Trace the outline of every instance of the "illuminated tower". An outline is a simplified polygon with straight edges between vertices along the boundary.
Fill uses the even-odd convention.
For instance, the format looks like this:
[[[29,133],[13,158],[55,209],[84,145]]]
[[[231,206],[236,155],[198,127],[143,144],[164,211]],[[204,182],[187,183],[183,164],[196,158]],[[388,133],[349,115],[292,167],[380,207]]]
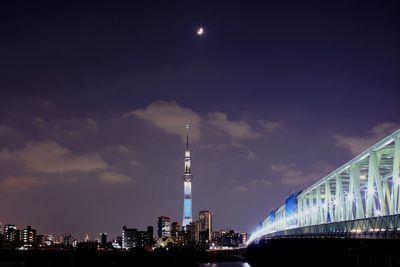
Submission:
[[[185,227],[192,222],[192,197],[191,186],[193,178],[193,176],[191,172],[191,163],[189,147],[189,125],[186,125],[186,144],[185,159],[183,179],[184,183],[184,198],[183,217],[183,221],[182,226]]]

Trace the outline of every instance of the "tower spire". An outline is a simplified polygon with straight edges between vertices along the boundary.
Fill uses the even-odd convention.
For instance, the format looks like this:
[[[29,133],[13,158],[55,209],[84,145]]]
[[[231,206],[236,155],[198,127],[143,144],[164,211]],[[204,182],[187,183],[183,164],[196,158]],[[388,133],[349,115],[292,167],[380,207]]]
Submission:
[[[188,124],[186,124],[186,151],[189,151],[189,131],[190,125]]]

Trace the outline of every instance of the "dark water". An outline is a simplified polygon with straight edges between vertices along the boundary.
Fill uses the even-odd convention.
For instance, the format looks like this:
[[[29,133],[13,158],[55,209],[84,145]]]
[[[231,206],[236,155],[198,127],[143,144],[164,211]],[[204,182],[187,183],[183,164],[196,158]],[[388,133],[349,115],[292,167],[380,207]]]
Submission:
[[[240,262],[219,262],[217,263],[205,263],[199,264],[199,267],[251,267],[248,263]]]

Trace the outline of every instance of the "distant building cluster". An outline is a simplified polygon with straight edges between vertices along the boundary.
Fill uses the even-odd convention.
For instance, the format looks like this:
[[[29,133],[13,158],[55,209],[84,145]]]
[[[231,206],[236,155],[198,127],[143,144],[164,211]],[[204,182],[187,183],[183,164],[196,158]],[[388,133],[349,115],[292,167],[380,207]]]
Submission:
[[[238,233],[233,230],[225,231],[226,230],[213,231],[213,214],[209,211],[203,210],[199,212],[199,220],[191,222],[185,226],[181,226],[180,222],[171,222],[170,218],[166,216],[159,216],[157,222],[158,227],[157,232],[158,233],[155,247],[189,246],[201,247],[207,249],[217,249],[225,247],[236,247],[245,246],[248,237],[247,233]]]
[[[30,226],[21,229],[13,224],[5,224],[0,231],[0,249],[16,249],[25,250],[32,249],[51,250],[64,249],[91,250],[146,250],[150,251],[157,248],[184,247],[189,247],[207,249],[213,250],[245,246],[248,237],[246,233],[239,233],[232,230],[225,230],[213,231],[213,215],[210,211],[202,210],[199,214],[198,220],[192,222],[184,227],[178,222],[171,222],[170,217],[164,216],[158,217],[155,232],[153,226],[148,226],[146,230],[142,231],[135,228],[122,227],[121,235],[111,240],[108,240],[108,234],[104,232],[99,234],[94,240],[86,233],[80,241],[69,234],[58,236],[50,234],[37,234],[36,230]]]
[[[193,247],[213,250],[227,248],[245,246],[248,237],[246,233],[238,233],[233,230],[225,231],[226,230],[213,231],[213,214],[207,210],[203,210],[199,212],[198,220],[194,221],[192,215],[192,187],[193,175],[191,169],[191,156],[189,148],[189,125],[186,125],[186,148],[184,162],[184,172],[183,176],[184,188],[183,214],[182,223],[176,221],[172,222],[169,216],[162,216],[158,217],[156,226],[157,230],[155,234],[152,226],[148,226],[144,232],[135,228],[130,228],[123,226],[121,234],[111,241],[107,241],[108,233],[100,233],[99,237],[91,241],[89,234],[85,234],[82,243],[70,235],[63,235],[58,238],[52,235],[37,235],[36,230],[29,226],[24,229],[18,229],[14,224],[6,224],[4,227],[4,233],[0,235],[0,247],[14,249],[12,248],[24,249],[39,248],[44,249],[49,248],[54,249],[61,248],[59,249],[74,248],[88,250],[96,249],[101,250],[135,250],[139,249],[152,250],[156,248],[183,247]]]
[[[25,227],[27,228],[19,229],[15,224],[5,224],[4,227],[0,233],[0,248],[5,249],[19,249],[24,250],[36,248],[59,248],[76,247],[78,243],[77,239],[73,239],[71,235],[64,235],[57,237],[53,235],[49,234],[37,234],[37,231],[30,226]],[[0,227],[1,229],[1,222]]]

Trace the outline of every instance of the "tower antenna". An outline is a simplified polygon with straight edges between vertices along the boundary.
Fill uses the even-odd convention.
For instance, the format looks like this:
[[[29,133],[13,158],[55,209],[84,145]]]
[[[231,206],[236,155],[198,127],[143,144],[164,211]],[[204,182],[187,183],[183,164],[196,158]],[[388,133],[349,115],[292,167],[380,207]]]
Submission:
[[[190,125],[188,124],[186,124],[186,150],[189,151],[189,131]]]

